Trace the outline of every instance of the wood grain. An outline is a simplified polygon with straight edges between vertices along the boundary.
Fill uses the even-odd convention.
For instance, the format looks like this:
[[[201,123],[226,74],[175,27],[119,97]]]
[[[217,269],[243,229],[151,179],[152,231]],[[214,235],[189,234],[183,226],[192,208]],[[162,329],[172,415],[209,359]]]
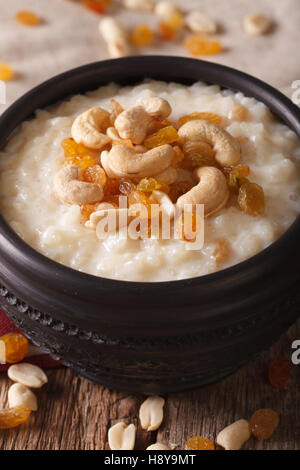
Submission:
[[[299,391],[300,367],[293,366],[293,376],[284,390],[276,390],[269,385],[266,376],[268,364],[274,358],[280,356],[290,357],[292,352],[291,345],[293,340],[300,339],[300,319],[297,324],[292,327],[270,351],[264,353],[235,374],[217,384],[193,391],[171,395],[166,398],[164,421],[158,432],[147,433],[139,427],[138,416],[139,407],[145,397],[138,395],[130,395],[120,392],[112,391],[94,384],[79,376],[69,369],[62,369],[48,372],[49,384],[37,392],[39,401],[39,410],[31,416],[28,424],[17,429],[5,431],[0,430],[0,450],[28,449],[53,450],[99,450],[108,449],[107,438],[107,431],[111,425],[122,419],[127,423],[134,422],[138,427],[137,434],[136,449],[144,449],[156,440],[174,445],[183,450],[185,440],[194,435],[206,436],[213,440],[221,429],[235,420],[242,418],[249,418],[254,411],[262,407],[270,407],[277,411],[280,416],[280,426],[268,441],[258,442],[252,437],[244,447],[248,449],[300,449],[300,395]],[[0,402],[2,407],[7,406],[7,390],[11,383],[4,372],[0,377]]]

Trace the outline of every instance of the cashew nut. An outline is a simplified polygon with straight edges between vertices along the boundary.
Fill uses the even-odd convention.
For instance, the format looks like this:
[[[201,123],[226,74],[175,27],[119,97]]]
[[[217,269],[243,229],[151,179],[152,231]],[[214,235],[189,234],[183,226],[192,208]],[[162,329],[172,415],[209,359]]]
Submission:
[[[245,442],[249,439],[251,434],[249,428],[249,422],[243,419],[240,419],[223,429],[218,435],[216,440],[217,444],[221,446],[227,450],[239,450]]]
[[[154,125],[156,120],[162,120],[169,116],[171,112],[171,108],[167,101],[158,97],[152,97],[145,100],[140,104],[126,110],[118,115],[115,121],[115,126],[121,138],[125,139],[129,139],[135,144],[141,144],[147,135],[154,130]]]
[[[112,140],[105,134],[106,129],[110,126],[110,114],[105,110],[101,108],[95,107],[83,113],[78,116],[74,121],[71,130],[71,134],[73,138],[78,144],[80,143],[90,148],[95,149],[101,149]]]
[[[211,145],[215,153],[215,160],[223,167],[235,166],[240,162],[241,154],[240,146],[237,140],[225,130],[217,125],[205,120],[194,120],[186,123],[177,131],[183,143],[187,141],[204,141]]]
[[[186,193],[178,198],[177,203],[177,207],[184,208],[184,204],[204,204],[204,212],[205,216],[209,216],[224,207],[229,197],[229,191],[226,179],[223,173],[218,169],[214,167],[202,167],[195,170],[195,176],[200,180],[198,184],[191,189]]]
[[[102,186],[94,183],[79,181],[79,177],[81,173],[80,168],[75,165],[62,167],[54,178],[54,191],[57,197],[62,203],[71,205],[76,204],[80,205],[89,203],[90,204],[103,200],[103,190]]]
[[[99,30],[104,39],[107,44],[108,50],[111,57],[115,58],[122,57],[130,55],[130,46],[127,33],[121,24],[112,17],[107,17],[99,23]]]
[[[147,151],[144,153],[137,153],[126,145],[117,145],[113,146],[110,152],[102,152],[101,157],[101,161],[102,165],[109,177],[126,178],[154,176],[161,173],[169,167],[174,156],[174,152],[172,146],[166,144]]]
[[[157,181],[162,182],[160,183],[172,184],[176,181],[178,177],[178,173],[176,169],[170,166],[169,168],[158,174],[156,176]]]

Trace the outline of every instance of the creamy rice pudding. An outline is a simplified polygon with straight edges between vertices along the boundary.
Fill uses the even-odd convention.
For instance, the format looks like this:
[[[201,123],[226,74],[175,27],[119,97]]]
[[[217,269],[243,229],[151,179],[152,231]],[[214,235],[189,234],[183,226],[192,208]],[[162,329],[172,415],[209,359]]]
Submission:
[[[54,107],[37,111],[34,119],[23,123],[0,155],[0,209],[11,227],[32,247],[49,258],[77,270],[102,277],[133,281],[163,281],[183,279],[208,274],[235,264],[254,255],[275,241],[294,221],[300,210],[300,184],[299,173],[300,145],[296,134],[276,119],[264,104],[235,92],[198,82],[191,86],[155,81],[147,81],[134,87],[122,87],[112,84],[83,95],[78,95]],[[109,203],[116,207],[119,193],[136,201],[138,194],[144,196],[146,202],[157,202],[160,197],[178,204],[186,202],[203,203],[206,211],[204,226],[204,246],[199,250],[186,250],[191,241],[175,239],[164,240],[150,236],[144,239],[120,239],[118,233],[108,235],[105,240],[100,240],[95,229],[96,214],[106,209],[103,204]]]

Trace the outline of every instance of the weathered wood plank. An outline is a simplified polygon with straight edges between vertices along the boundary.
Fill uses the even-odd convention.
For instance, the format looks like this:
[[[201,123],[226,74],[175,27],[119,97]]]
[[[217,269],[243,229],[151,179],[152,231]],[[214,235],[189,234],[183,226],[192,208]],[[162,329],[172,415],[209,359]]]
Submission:
[[[251,449],[300,449],[300,396],[299,392],[300,366],[293,368],[293,377],[285,390],[278,391],[272,388],[265,379],[268,364],[272,358],[282,355],[289,357],[291,353],[291,344],[294,339],[300,339],[300,320],[270,351],[263,354],[234,375],[217,384],[189,392],[171,395],[166,398],[164,423],[158,432],[148,433],[140,429],[138,419],[139,407],[144,398],[140,395],[129,395],[125,393],[111,391],[88,381],[67,369],[48,371],[49,382],[42,390],[38,390],[39,410],[31,416],[29,424],[20,428],[6,431],[0,430],[0,449],[101,449],[107,449],[107,429],[120,419],[127,423],[133,422],[138,426],[136,448],[143,449],[156,440],[166,443],[176,444],[178,449],[184,448],[184,441],[193,435],[202,435],[214,440],[219,430],[239,418],[249,418],[256,409],[263,407],[271,407],[280,414],[280,426],[269,441],[261,443],[251,439],[244,448]],[[5,374],[0,374],[0,407],[7,406],[7,392],[10,382]]]

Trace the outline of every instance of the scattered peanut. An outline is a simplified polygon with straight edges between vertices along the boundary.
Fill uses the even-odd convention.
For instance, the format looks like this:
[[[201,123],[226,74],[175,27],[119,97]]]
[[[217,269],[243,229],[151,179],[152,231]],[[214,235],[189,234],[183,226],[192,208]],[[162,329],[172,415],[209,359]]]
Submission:
[[[111,450],[133,450],[135,442],[136,429],[134,423],[127,426],[124,422],[119,422],[110,428],[108,432],[108,442]]]
[[[65,204],[69,205],[76,204],[82,205],[83,204],[91,204],[99,202],[103,199],[103,189],[101,185],[94,183],[79,181],[81,171],[79,167],[75,165],[72,165],[61,168],[55,176],[53,183],[54,192],[58,199]]]
[[[217,444],[221,446],[227,450],[239,450],[245,442],[249,439],[251,434],[249,430],[249,425],[248,421],[242,419],[233,423],[222,430],[218,435],[216,440]]]
[[[159,442],[156,443],[151,445],[146,448],[146,450],[171,450],[171,448],[161,443],[157,443]]]
[[[260,14],[252,14],[247,16],[246,16],[244,20],[244,28],[246,32],[250,35],[262,35],[264,34],[270,29],[272,22],[269,18],[264,15]]]
[[[148,431],[152,431],[158,429],[162,422],[163,418],[163,408],[165,401],[162,397],[156,396],[148,397],[142,404],[140,408],[139,415],[141,423],[142,428]]]
[[[33,392],[29,388],[24,385],[20,383],[15,383],[8,389],[8,399],[9,407],[12,408],[19,406],[24,406],[33,411],[38,410],[37,399]]]
[[[115,58],[122,57],[130,55],[130,44],[128,38],[128,34],[120,23],[112,17],[107,17],[101,21],[99,25],[99,30],[107,44],[108,50],[111,57]]]
[[[17,382],[31,388],[39,388],[48,382],[48,378],[42,369],[38,366],[23,362],[24,363],[15,364],[9,367],[8,372],[8,377],[15,382]]]
[[[153,0],[123,0],[123,3],[126,8],[131,9],[143,11],[152,11],[154,7],[154,3]]]
[[[217,25],[214,21],[204,14],[199,11],[190,11],[185,17],[185,22],[188,28],[194,32],[199,33],[215,33],[217,29]]]
[[[154,9],[156,15],[163,20],[167,22],[174,15],[175,15],[180,12],[179,8],[175,6],[172,2],[168,1],[161,1],[156,4],[155,9],[155,11]]]

